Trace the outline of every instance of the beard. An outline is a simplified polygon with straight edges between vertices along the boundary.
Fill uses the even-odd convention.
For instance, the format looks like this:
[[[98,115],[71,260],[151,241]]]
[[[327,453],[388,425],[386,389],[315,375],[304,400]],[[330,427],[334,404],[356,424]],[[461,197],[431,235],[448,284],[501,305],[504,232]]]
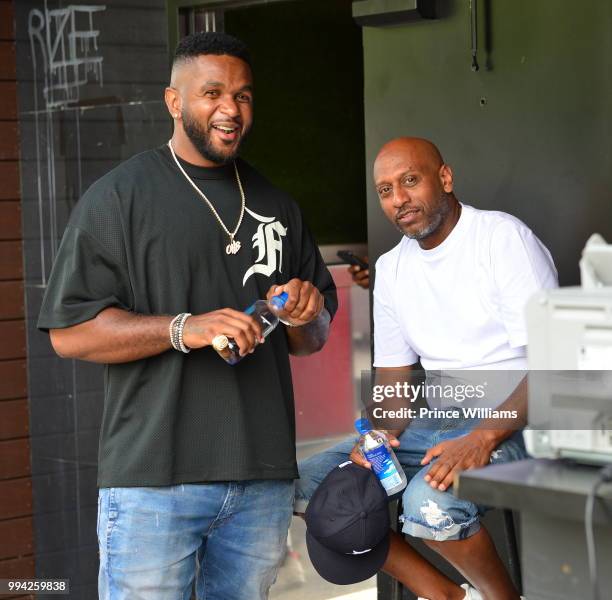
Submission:
[[[447,194],[443,193],[439,199],[438,203],[434,210],[430,213],[428,221],[422,229],[414,232],[407,232],[400,228],[403,234],[410,239],[423,240],[431,235],[439,228],[451,211],[451,206],[447,199]]]
[[[210,129],[206,130],[196,121],[186,109],[182,110],[182,122],[184,131],[191,142],[200,154],[206,159],[216,164],[223,165],[234,161],[238,154],[244,140],[248,134],[248,130],[243,132],[240,136],[237,144],[229,147],[225,151],[214,146],[211,136]]]

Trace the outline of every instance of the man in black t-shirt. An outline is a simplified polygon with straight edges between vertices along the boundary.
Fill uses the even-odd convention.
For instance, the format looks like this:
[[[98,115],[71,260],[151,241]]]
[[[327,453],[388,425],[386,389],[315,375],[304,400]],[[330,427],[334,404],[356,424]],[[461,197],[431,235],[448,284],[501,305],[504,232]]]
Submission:
[[[93,184],[73,210],[50,278],[39,319],[38,327],[49,332],[58,355],[106,364],[104,413],[100,436],[98,480],[99,500],[100,598],[118,600],[189,598],[194,579],[198,598],[249,600],[266,598],[284,550],[293,501],[293,480],[296,476],[294,408],[288,355],[314,353],[324,345],[337,304],[335,286],[296,203],[236,155],[252,124],[252,75],[247,49],[241,42],[225,34],[209,33],[187,37],[178,45],[165,98],[175,129],[169,144],[133,157]],[[256,299],[283,293],[289,294],[281,318],[284,323],[263,340],[259,322],[242,311]],[[222,360],[212,346],[226,343],[233,337],[244,359],[232,367]]]

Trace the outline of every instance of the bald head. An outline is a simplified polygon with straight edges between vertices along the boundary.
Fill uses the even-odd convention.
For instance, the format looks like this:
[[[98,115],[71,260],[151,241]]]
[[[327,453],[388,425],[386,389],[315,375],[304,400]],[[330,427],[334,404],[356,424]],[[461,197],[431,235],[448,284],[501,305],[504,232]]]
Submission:
[[[422,138],[412,137],[399,137],[388,142],[382,147],[377,156],[374,165],[374,174],[375,182],[377,179],[377,171],[383,165],[387,168],[395,164],[409,164],[421,171],[431,172],[433,169],[437,172],[444,163],[443,159],[439,150],[431,141]]]

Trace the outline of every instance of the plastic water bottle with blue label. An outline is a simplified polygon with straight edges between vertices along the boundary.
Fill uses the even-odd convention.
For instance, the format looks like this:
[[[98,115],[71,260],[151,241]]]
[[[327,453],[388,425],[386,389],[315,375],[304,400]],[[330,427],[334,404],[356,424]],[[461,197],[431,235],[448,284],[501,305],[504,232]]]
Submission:
[[[249,307],[243,313],[253,316],[261,325],[262,337],[266,338],[277,326],[280,321],[278,315],[283,309],[288,298],[288,294],[285,291],[280,294],[272,297],[269,301],[263,300],[257,300]],[[213,347],[222,358],[231,365],[238,363],[243,357],[239,355],[239,346],[233,338],[225,336],[217,336],[213,342]]]
[[[388,496],[392,496],[402,491],[407,486],[407,478],[384,432],[373,429],[372,425],[368,419],[359,419],[354,423],[357,430],[361,435],[358,443],[362,455],[371,465],[373,471],[386,491]]]

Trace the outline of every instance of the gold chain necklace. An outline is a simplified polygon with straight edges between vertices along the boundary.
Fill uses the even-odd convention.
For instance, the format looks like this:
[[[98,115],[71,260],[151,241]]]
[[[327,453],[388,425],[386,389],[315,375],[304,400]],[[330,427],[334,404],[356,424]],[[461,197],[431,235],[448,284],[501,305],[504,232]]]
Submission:
[[[226,247],[226,254],[235,254],[241,249],[241,242],[234,239],[242,222],[245,210],[246,199],[235,161],[233,163],[235,173],[241,197],[241,210],[238,222],[233,232],[230,232],[223,222],[213,205],[210,201],[185,171],[179,162],[172,146],[171,140],[169,140],[168,145],[175,162],[181,172],[194,189],[208,205],[218,222],[229,238],[230,242]]]

